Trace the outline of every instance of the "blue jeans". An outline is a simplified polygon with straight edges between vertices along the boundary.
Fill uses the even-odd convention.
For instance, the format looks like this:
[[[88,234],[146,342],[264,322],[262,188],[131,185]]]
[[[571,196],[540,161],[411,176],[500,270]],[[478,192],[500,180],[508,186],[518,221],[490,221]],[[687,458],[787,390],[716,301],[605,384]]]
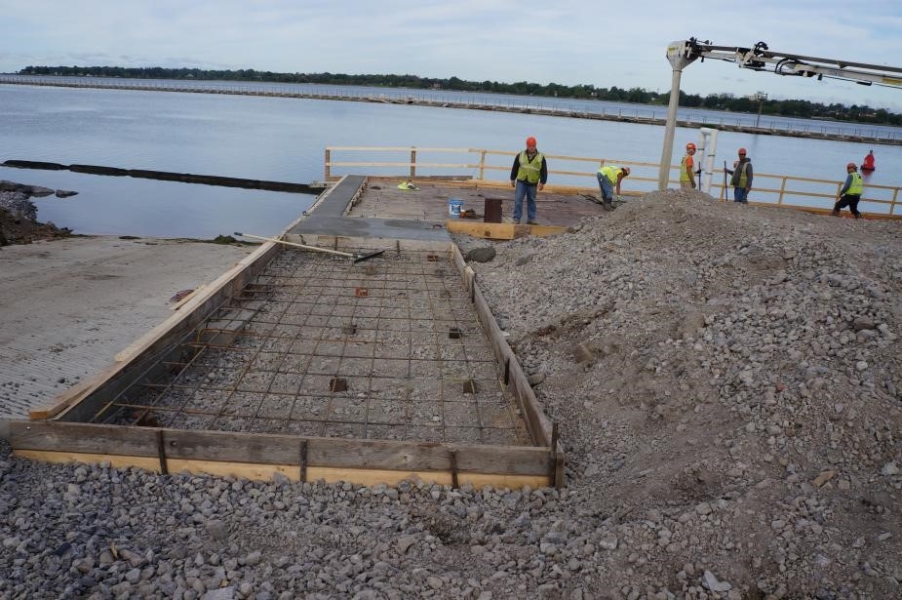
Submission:
[[[614,189],[611,181],[599,171],[597,177],[601,192],[602,201],[607,202],[612,202]]]
[[[747,203],[747,196],[748,192],[747,192],[746,188],[740,187],[734,187],[734,202],[739,203]]]
[[[515,199],[513,219],[518,222],[522,217],[522,204],[525,195],[527,201],[527,220],[531,222],[535,221],[537,211],[536,204],[537,184],[531,185],[521,180],[517,180],[515,190]]]

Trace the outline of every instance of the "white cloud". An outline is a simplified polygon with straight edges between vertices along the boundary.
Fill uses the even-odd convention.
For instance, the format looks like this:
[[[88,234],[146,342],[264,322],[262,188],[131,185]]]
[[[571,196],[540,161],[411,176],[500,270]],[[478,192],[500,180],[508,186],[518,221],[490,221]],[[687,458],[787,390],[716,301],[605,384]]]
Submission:
[[[670,88],[671,69],[664,56],[668,42],[695,36],[724,46],[748,46],[763,40],[775,51],[885,65],[902,60],[902,4],[895,0],[871,0],[866,11],[850,12],[848,3],[835,0],[760,0],[752,4],[702,0],[689,4],[660,0],[637,0],[615,6],[577,0],[461,0],[452,3],[432,0],[249,0],[81,0],[34,0],[6,5],[0,31],[6,50],[0,57],[0,71],[15,71],[29,65],[106,64],[128,66],[179,66],[300,72],[387,73],[511,82],[520,81],[643,88],[664,91]],[[765,91],[770,95],[876,105],[902,111],[902,89],[882,89],[832,81],[819,82],[738,70],[735,65],[710,61],[689,66],[683,74],[683,90],[700,94],[730,92],[739,95]]]

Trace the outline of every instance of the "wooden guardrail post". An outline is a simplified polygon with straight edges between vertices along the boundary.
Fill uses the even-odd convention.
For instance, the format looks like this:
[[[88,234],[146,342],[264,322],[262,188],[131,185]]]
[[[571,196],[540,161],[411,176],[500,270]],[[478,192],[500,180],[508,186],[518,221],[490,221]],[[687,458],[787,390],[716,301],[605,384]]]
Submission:
[[[777,204],[782,206],[787,179],[785,175],[782,179],[780,191]]]
[[[415,148],[412,148],[410,154],[410,163],[411,163],[409,175],[410,175],[410,178],[414,178],[416,175],[416,162],[417,152]]]
[[[325,149],[324,166],[324,181],[326,182],[330,181],[331,177],[331,150],[328,148]]]
[[[889,211],[890,216],[891,215],[895,214],[894,210],[897,204],[898,198],[899,188],[895,188]]]
[[[485,177],[485,167],[486,149],[481,149],[480,152],[478,179],[480,181],[484,181]]]

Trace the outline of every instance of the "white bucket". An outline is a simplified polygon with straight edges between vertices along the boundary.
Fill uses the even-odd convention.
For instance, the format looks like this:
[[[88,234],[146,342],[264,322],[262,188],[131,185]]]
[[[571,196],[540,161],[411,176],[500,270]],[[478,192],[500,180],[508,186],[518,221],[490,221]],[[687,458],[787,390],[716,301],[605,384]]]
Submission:
[[[455,198],[450,198],[448,203],[449,213],[450,218],[460,218],[462,208],[464,203],[462,200]]]

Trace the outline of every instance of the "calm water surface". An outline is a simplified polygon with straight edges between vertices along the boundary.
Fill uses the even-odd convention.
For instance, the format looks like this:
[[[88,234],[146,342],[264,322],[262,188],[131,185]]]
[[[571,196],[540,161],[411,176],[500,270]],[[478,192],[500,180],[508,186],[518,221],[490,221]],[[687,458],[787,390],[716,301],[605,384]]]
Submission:
[[[536,136],[544,153],[653,163],[660,160],[664,127],[524,114],[373,103],[283,98],[0,85],[0,158],[87,164],[307,183],[323,179],[324,149],[328,146],[385,146],[519,150],[527,134]],[[1,169],[0,178],[80,192],[70,199],[38,199],[39,218],[85,233],[126,234],[171,237],[211,237],[239,230],[265,235],[277,234],[313,202],[313,196],[49,171]],[[860,162],[870,148],[876,151],[878,171],[868,181],[884,185],[901,185],[902,147],[827,141],[720,132],[717,163],[734,158],[736,148],[746,146],[757,172],[842,180],[847,161]],[[698,131],[678,128],[674,156],[678,161],[684,141],[697,140]],[[652,190],[655,183],[631,180],[629,190]],[[653,180],[657,172],[652,166],[643,173]],[[448,155],[448,162],[463,162],[460,155]],[[341,155],[344,160],[359,159],[360,155]]]

